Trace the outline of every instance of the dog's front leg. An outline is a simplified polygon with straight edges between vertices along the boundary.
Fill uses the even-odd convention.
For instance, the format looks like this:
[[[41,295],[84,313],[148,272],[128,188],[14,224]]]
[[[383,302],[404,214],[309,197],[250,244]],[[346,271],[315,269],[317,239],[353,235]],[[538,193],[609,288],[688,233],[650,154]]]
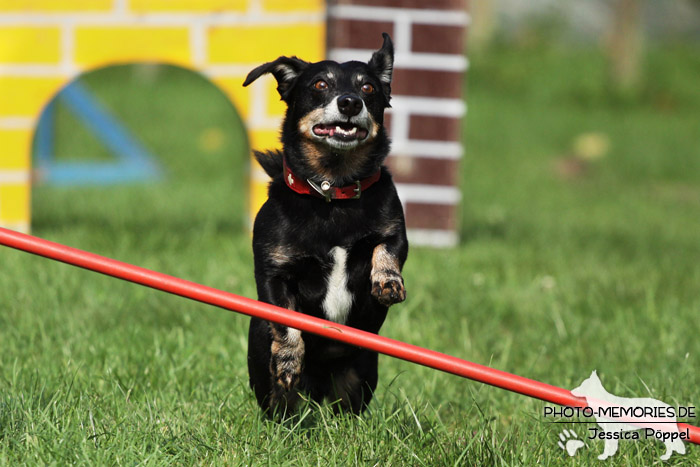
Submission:
[[[393,241],[388,241],[380,244],[375,247],[373,251],[370,278],[372,286],[371,293],[381,304],[387,306],[404,301],[406,297],[403,278],[401,274],[401,269],[407,253],[407,242],[402,238],[397,238]]]
[[[269,367],[272,380],[272,388],[270,402],[271,409],[277,407],[283,402],[287,408],[294,403],[297,397],[295,389],[301,376],[305,351],[304,342],[301,335],[301,331],[274,323],[269,323],[269,327],[271,338],[270,358]],[[266,281],[265,285],[260,292],[260,300],[269,303],[292,310],[296,310],[296,304],[293,296],[289,293],[288,288],[283,280],[275,278]]]

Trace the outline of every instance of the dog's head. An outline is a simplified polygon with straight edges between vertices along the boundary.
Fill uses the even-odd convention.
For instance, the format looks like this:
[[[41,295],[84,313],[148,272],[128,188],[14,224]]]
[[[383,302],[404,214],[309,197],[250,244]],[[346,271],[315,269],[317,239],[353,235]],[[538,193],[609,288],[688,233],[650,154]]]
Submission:
[[[393,47],[389,34],[383,34],[384,42],[381,48],[374,53],[368,63],[353,61],[342,63],[331,61],[309,63],[294,57],[280,57],[275,61],[266,63],[251,71],[244,82],[245,87],[264,74],[271,73],[278,82],[277,90],[287,107],[282,137],[288,161],[301,176],[314,179],[348,180],[363,176],[368,172],[376,171],[388,151],[388,140],[383,128],[384,111],[389,105],[393,64]]]
[[[590,376],[586,379],[577,387],[571,390],[571,393],[575,396],[580,397],[601,395],[601,390],[604,394],[605,390],[597,374],[597,370],[593,370]]]

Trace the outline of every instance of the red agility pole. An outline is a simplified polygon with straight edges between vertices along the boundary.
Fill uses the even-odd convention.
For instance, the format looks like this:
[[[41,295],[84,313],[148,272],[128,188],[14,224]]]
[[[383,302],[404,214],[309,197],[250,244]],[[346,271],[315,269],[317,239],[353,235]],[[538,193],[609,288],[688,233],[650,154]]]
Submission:
[[[377,352],[542,400],[560,405],[581,408],[588,407],[585,398],[576,397],[567,390],[406,343],[247,298],[115,260],[32,236],[0,228],[0,244],[37,255],[83,268],[218,307],[252,316]],[[678,422],[678,429],[682,431],[688,430],[691,443],[700,444],[700,427]]]

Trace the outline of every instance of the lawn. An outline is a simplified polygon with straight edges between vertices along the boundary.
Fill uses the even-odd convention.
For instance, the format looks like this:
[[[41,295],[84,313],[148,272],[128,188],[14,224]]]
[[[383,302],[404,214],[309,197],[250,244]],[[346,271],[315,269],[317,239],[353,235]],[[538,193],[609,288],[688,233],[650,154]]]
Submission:
[[[673,405],[700,406],[699,342],[700,226],[700,54],[697,48],[671,44],[650,47],[645,80],[636,96],[620,96],[608,89],[603,58],[597,50],[537,44],[495,49],[472,57],[466,92],[469,112],[464,124],[466,155],[462,164],[461,245],[448,251],[413,247],[404,271],[408,301],[392,308],[381,334],[570,389],[596,369],[608,391],[624,397],[654,397]],[[246,382],[247,318],[2,247],[0,251],[0,464],[79,464],[456,465],[548,465],[595,464],[604,442],[590,440],[573,461],[555,445],[563,427],[586,437],[585,425],[552,424],[543,417],[544,402],[380,356],[380,383],[370,411],[361,417],[334,417],[329,407],[308,407],[283,425],[263,420]],[[246,145],[238,117],[219,93],[200,77],[178,69],[121,67],[87,76],[86,85],[160,157],[168,175],[162,182],[111,187],[35,187],[33,234],[249,297],[255,297],[250,239],[246,229]],[[58,158],[112,157],[59,105],[56,148]],[[622,442],[610,465],[652,464],[664,452],[661,442]],[[610,145],[602,157],[586,161],[576,156],[575,141],[581,134],[593,134]],[[688,443],[686,456],[673,455],[670,465],[700,465],[700,449]]]

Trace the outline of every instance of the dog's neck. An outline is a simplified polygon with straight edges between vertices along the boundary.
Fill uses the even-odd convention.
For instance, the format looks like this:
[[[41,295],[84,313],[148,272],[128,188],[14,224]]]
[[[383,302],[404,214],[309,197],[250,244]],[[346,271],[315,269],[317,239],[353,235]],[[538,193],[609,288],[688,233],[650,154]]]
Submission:
[[[328,202],[332,200],[359,199],[363,191],[372,186],[381,177],[381,168],[371,175],[362,179],[355,180],[352,184],[344,186],[334,186],[331,180],[324,180],[318,183],[310,179],[304,179],[296,175],[289,166],[285,158],[283,158],[283,178],[287,186],[294,191],[300,194],[305,194],[323,198]]]

